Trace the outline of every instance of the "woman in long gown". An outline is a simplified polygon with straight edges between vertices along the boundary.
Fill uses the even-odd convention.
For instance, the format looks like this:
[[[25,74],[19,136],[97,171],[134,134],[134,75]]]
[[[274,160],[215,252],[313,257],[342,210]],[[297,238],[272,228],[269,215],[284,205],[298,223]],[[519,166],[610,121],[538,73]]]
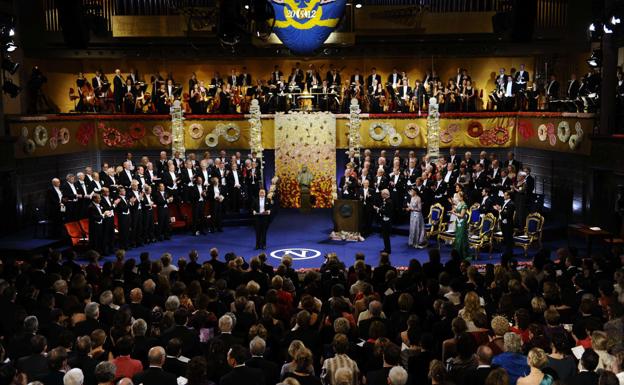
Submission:
[[[455,187],[455,192],[452,198],[449,198],[449,202],[450,202],[453,209],[457,206],[458,202],[459,202],[458,193],[462,191],[462,188],[460,184],[456,184]],[[451,213],[447,230],[451,232],[455,231],[456,227],[457,217],[454,213],[453,215],[453,210],[451,210]]]
[[[464,193],[460,191],[457,194],[458,198],[458,202],[454,209],[450,212],[456,216],[455,240],[454,240],[453,247],[459,254],[462,259],[469,259],[468,237],[467,226],[467,207],[465,200]]]
[[[405,210],[410,213],[410,222],[409,239],[408,244],[409,246],[421,249],[426,247],[425,240],[425,226],[424,219],[422,215],[422,200],[417,194],[416,189],[410,189],[409,194],[411,198]]]

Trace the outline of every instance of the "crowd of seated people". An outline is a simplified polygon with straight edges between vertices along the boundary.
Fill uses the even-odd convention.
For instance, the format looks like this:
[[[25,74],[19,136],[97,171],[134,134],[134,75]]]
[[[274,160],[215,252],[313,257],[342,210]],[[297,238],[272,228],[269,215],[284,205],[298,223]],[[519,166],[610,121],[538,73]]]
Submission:
[[[258,99],[263,113],[294,110],[318,110],[348,113],[351,99],[357,98],[363,112],[380,113],[406,112],[417,113],[426,112],[431,98],[435,98],[442,112],[473,112],[479,110],[516,111],[561,110],[579,112],[594,109],[600,86],[600,73],[591,71],[578,82],[574,74],[567,84],[561,87],[555,75],[550,75],[548,79],[532,79],[522,63],[518,69],[498,69],[491,90],[484,90],[485,85],[476,85],[466,69],[458,68],[456,75],[443,80],[434,69],[425,71],[421,80],[395,68],[383,77],[373,67],[368,75],[356,68],[349,76],[331,64],[325,74],[322,67],[317,68],[311,63],[305,71],[297,62],[288,75],[276,66],[266,78],[252,77],[246,67],[231,70],[229,75],[223,76],[216,71],[210,80],[198,79],[194,72],[190,77],[187,88],[170,73],[164,78],[159,72],[144,80],[133,68],[126,76],[117,68],[111,83],[100,68],[90,81],[80,72],[75,83],[77,91],[71,88],[70,96],[76,101],[76,112],[134,113],[151,113],[168,114],[174,101],[180,100],[185,112],[196,114],[218,113],[223,114],[248,113],[252,99]]]
[[[212,249],[207,257],[194,250],[174,263],[168,253],[153,261],[146,252],[138,260],[126,259],[123,250],[102,264],[98,252],[88,252],[88,264],[80,265],[74,252],[54,252],[19,263],[5,258],[2,268],[0,286],[0,336],[0,384],[87,385],[208,385],[212,384],[289,385],[451,385],[619,385],[624,377],[624,275],[621,249],[611,258],[579,255],[576,249],[539,250],[530,266],[520,269],[512,259],[480,270],[455,254],[443,265],[438,249],[430,249],[427,263],[411,260],[406,270],[397,270],[387,254],[381,254],[377,266],[371,267],[360,253],[352,266],[345,266],[334,253],[329,255],[318,271],[295,272],[291,257],[285,257],[277,268],[270,266],[264,253],[249,259]]]

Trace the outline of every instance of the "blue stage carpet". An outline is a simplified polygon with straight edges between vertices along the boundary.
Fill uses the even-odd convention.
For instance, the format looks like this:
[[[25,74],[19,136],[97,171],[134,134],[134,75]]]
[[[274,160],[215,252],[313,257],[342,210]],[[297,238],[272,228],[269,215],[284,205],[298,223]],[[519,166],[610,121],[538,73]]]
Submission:
[[[374,266],[378,263],[379,251],[384,247],[380,234],[373,234],[363,242],[332,241],[328,238],[333,228],[331,209],[314,209],[309,215],[305,215],[294,209],[281,209],[269,228],[267,239],[267,255],[273,253],[279,256],[289,249],[293,249],[295,259],[294,269],[317,268],[321,266],[325,254],[333,252],[348,266],[354,263],[354,255],[358,252],[364,252],[367,263]],[[159,258],[162,253],[169,252],[173,254],[175,260],[188,254],[190,250],[197,249],[200,253],[200,259],[203,261],[209,258],[209,248],[218,247],[222,259],[227,252],[234,252],[248,261],[259,252],[254,250],[255,238],[254,228],[250,226],[240,227],[225,227],[222,233],[193,236],[188,233],[175,233],[171,240],[149,245],[128,251],[127,256],[137,258],[142,251],[148,251],[152,260]],[[415,249],[407,247],[407,236],[395,235],[391,238],[392,246],[391,260],[394,266],[400,267],[407,266],[410,259],[415,258],[422,262],[427,261],[427,249]],[[476,264],[495,263],[500,261],[500,253],[494,253],[490,259],[485,251]],[[449,258],[450,247],[443,245],[441,249],[443,262]],[[269,262],[276,267],[280,262],[279,258],[269,256]],[[437,245],[431,240],[431,246]],[[310,249],[304,252],[298,249]],[[297,259],[302,256],[309,259]],[[522,252],[518,248],[517,253]]]

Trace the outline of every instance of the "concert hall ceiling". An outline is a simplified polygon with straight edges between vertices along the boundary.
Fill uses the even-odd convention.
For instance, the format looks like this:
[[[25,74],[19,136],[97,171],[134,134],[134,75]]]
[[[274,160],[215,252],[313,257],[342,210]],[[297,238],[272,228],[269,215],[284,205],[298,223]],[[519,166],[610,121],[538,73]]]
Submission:
[[[266,25],[260,28],[257,13],[247,11],[263,3],[268,5],[266,0],[87,0],[25,0],[16,2],[19,23],[25,25],[22,43],[27,56],[84,58],[135,56],[149,58],[259,57],[294,56]],[[468,0],[462,1],[440,0],[349,0],[343,17],[324,45],[309,56],[355,57],[360,56],[483,56],[526,55],[589,50],[585,27],[592,16],[591,2],[568,0],[522,0],[512,6],[507,0]],[[234,45],[222,37],[233,30],[240,38]]]

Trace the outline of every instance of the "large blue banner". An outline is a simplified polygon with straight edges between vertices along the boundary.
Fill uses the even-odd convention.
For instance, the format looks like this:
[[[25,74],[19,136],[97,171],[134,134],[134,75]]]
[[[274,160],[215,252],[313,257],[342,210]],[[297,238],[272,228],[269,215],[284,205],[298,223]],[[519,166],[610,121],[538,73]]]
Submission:
[[[335,29],[344,14],[346,4],[346,0],[271,0],[276,15],[274,31],[284,45],[296,53],[310,53],[321,46]]]

